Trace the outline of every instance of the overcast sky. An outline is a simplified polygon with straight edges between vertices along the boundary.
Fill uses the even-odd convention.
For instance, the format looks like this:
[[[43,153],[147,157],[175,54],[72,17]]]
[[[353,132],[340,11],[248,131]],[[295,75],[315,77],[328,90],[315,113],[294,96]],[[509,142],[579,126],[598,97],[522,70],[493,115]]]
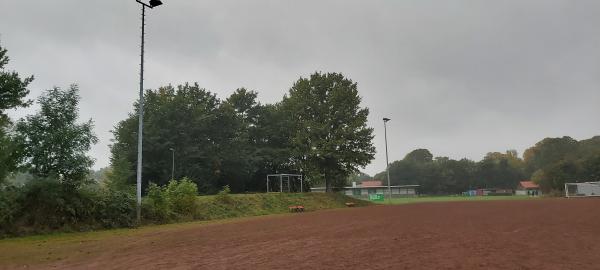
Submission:
[[[393,0],[330,1],[326,0],[218,1],[163,0],[165,5],[148,12],[147,23],[146,88],[153,88],[171,83],[196,82],[224,99],[240,86],[258,91],[260,102],[267,103],[278,101],[298,78],[317,71],[342,73],[358,83],[364,106],[370,107],[369,125],[375,129],[376,159],[364,170],[371,174],[385,170],[385,154],[382,117],[389,117],[388,130],[390,160],[398,160],[415,148],[427,148],[436,156],[480,160],[487,152],[517,149],[519,153],[543,138],[568,135],[580,140],[600,134],[600,31],[600,0],[483,1]],[[78,83],[81,90],[81,116],[85,119],[93,118],[100,141],[91,151],[98,168],[109,165],[110,130],[131,111],[138,94],[140,8],[134,0],[51,0],[0,0],[0,43],[8,49],[11,60],[9,67],[25,75],[34,74],[36,78],[31,87],[31,98],[36,98],[44,89]],[[11,113],[16,118],[34,112],[35,107]]]

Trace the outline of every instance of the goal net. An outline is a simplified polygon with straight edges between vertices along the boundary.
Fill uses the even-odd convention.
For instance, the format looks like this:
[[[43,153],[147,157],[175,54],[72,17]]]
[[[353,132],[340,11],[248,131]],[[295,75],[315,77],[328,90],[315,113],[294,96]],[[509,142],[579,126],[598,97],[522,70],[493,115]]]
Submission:
[[[565,183],[565,195],[567,198],[572,197],[589,197],[600,196],[600,182],[585,182],[581,183]]]
[[[305,188],[305,181],[302,176],[297,174],[268,174],[266,180],[266,185],[267,193],[270,192],[304,192]]]

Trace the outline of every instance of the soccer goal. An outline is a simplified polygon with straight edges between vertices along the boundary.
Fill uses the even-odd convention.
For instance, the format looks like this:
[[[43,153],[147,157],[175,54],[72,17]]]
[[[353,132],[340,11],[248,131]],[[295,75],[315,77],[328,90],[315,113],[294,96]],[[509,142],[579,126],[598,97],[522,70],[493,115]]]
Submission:
[[[302,175],[294,174],[269,174],[266,179],[266,183],[267,193],[272,192],[304,192],[304,180]]]
[[[600,182],[584,182],[580,183],[565,183],[565,195],[567,198],[574,197],[595,197],[600,196]]]

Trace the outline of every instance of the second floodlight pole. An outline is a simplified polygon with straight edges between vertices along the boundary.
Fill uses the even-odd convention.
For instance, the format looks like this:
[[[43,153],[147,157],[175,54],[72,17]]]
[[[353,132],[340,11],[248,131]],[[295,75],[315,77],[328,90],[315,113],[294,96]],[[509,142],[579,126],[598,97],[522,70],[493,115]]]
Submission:
[[[144,66],[144,52],[145,20],[145,12],[146,4],[137,1],[142,4],[142,24],[141,31],[142,29],[141,37],[140,72],[139,93],[138,116],[138,135],[137,164],[136,187],[137,202],[136,213],[137,221],[140,222],[141,220],[141,192],[142,184],[141,186],[142,176],[142,150],[143,128],[143,88]]]
[[[141,49],[140,60],[140,84],[139,93],[138,116],[139,120],[138,127],[138,137],[137,160],[137,167],[136,186],[137,200],[136,215],[138,223],[141,221],[141,205],[142,201],[141,197],[142,181],[142,150],[143,128],[143,93],[144,85],[143,87],[144,75],[144,56],[145,34],[145,11],[146,7],[151,8],[162,5],[162,2],[158,0],[151,0],[149,5],[139,0],[136,0],[136,2],[142,5]]]
[[[389,168],[388,152],[387,137],[387,122],[391,120],[388,118],[383,118],[384,124],[384,136],[385,140],[386,158],[386,166],[387,178],[388,186],[389,202],[391,203],[392,192],[391,191],[390,177]]]

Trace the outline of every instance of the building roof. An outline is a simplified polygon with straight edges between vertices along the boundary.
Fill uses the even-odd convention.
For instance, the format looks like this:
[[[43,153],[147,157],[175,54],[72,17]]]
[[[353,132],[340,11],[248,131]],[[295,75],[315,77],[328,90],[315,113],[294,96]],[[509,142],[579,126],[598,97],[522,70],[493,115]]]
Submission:
[[[382,181],[376,180],[371,180],[367,181],[363,181],[361,184],[362,187],[377,187],[382,186]]]
[[[521,181],[520,184],[520,186],[526,189],[535,189],[539,188],[539,185],[536,184],[532,181]]]

